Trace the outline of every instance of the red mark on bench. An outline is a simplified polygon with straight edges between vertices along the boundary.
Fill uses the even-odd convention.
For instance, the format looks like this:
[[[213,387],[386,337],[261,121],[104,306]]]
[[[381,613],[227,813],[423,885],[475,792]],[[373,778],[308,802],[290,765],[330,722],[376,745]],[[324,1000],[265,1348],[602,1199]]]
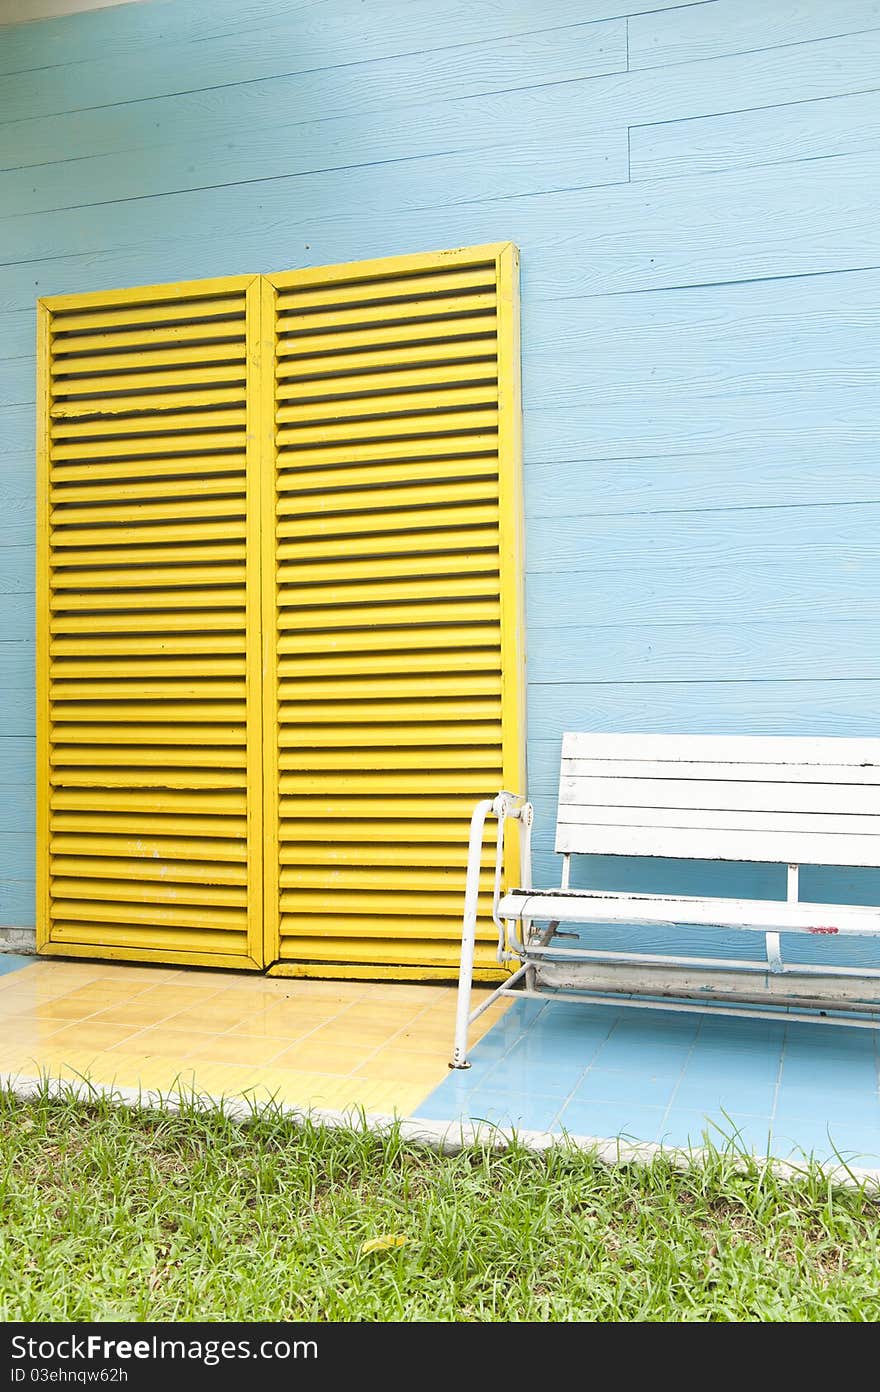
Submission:
[[[818,935],[834,935],[838,934],[840,930],[834,926],[816,926],[808,929],[811,934]]]

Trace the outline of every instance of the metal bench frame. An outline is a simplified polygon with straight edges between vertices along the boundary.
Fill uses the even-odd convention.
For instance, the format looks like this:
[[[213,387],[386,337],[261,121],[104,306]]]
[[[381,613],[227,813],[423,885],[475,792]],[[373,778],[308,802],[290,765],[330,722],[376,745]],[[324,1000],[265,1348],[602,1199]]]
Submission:
[[[798,900],[800,864],[880,867],[880,739],[758,737],[586,735],[568,732],[563,739],[555,847],[563,858],[560,885],[547,891],[532,888],[531,854],[532,805],[523,796],[503,791],[476,804],[470,828],[454,1048],[450,1068],[467,1068],[469,1026],[500,997],[570,1000],[587,1003],[879,1028],[880,995],[864,991],[880,978],[880,968],[784,962],[780,934],[786,932],[836,936],[880,937],[880,906],[814,904]],[[738,899],[571,889],[571,860],[574,853],[787,864],[786,900]],[[767,962],[560,946],[560,923],[696,925],[763,933]],[[472,1011],[471,1000],[485,826],[490,817],[496,818],[496,855],[491,914],[498,932],[497,958],[512,974]],[[520,887],[502,892],[505,825],[512,819],[520,824]],[[606,985],[596,990],[597,973]]]

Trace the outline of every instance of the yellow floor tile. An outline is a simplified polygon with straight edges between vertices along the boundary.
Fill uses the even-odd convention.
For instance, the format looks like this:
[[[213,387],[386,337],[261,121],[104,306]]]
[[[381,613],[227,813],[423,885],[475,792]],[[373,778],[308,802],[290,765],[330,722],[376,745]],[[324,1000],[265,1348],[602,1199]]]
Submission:
[[[306,1010],[292,1011],[284,1009],[273,1009],[268,1011],[257,1013],[229,1029],[228,1034],[245,1037],[259,1037],[264,1036],[283,1037],[291,1044],[309,1034],[319,1027],[326,1025],[329,1018],[325,1013]]]
[[[90,1014],[107,1006],[129,1000],[140,995],[144,989],[142,984],[131,982],[117,982],[95,981],[81,985],[66,993],[63,998],[66,1002],[80,1004],[82,1014]]]
[[[387,1043],[398,1032],[393,1025],[369,1025],[361,1021],[349,1026],[344,1023],[344,1016],[315,1029],[310,1036],[310,1040],[314,1042],[359,1047],[363,1052],[372,1051]]]
[[[183,1058],[204,1041],[204,1036],[195,1032],[168,1029],[162,1026],[156,1026],[144,1030],[121,1041],[117,1045],[111,1046],[111,1050],[138,1055],[142,1057],[156,1057]]]
[[[362,999],[368,994],[369,983],[288,978],[274,978],[282,985],[282,989],[294,996],[304,997],[311,1000],[330,1000],[340,1005],[353,1004]]]
[[[448,1059],[438,1051],[434,1057],[424,1053],[408,1052],[392,1047],[386,1047],[364,1062],[357,1069],[355,1075],[382,1081],[395,1081],[414,1084],[424,1084],[426,1089],[437,1085],[446,1076]]]
[[[417,1007],[424,1008],[440,1002],[450,994],[451,988],[423,983],[382,983],[373,982],[368,983],[365,999],[371,1001],[394,1003],[410,1003]]]
[[[92,1008],[88,1003],[84,1003],[80,1000],[71,1000],[66,996],[60,996],[55,998],[32,1000],[26,1003],[26,1010],[21,1012],[46,1021],[55,1020],[63,1021],[83,1018],[92,1015],[98,1007]]]
[[[50,1038],[68,1026],[70,1022],[66,1019],[45,1020],[34,1016],[26,1016],[0,1022],[0,1047],[13,1046],[23,1043],[30,1045],[37,1045],[42,1041]]]
[[[238,1066],[226,1063],[213,1063],[206,1061],[200,1061],[194,1069],[194,1091],[208,1094],[213,1097],[236,1096],[244,1094],[258,1082],[258,1069],[254,1067]]]
[[[76,969],[90,970],[97,979],[112,981],[139,981],[148,986],[162,984],[180,980],[186,981],[189,974],[179,967],[165,967],[153,964],[123,963],[83,963],[70,965]]]
[[[454,1023],[447,1024],[425,1023],[420,1019],[394,1037],[394,1045],[406,1051],[434,1054],[451,1052],[454,1030]]]
[[[393,1003],[385,1002],[359,1003],[344,1010],[339,1017],[341,1022],[352,1026],[380,1024],[386,1024],[398,1030],[403,1029],[421,1014],[420,1009],[407,1002]]]
[[[137,998],[138,1003],[149,1005],[154,1001],[168,1008],[169,1013],[176,1013],[191,1007],[204,1008],[219,992],[219,985],[215,982],[211,984],[207,983],[194,986],[182,986],[174,983],[166,985],[152,986],[140,993]]]
[[[218,1035],[210,1036],[204,1035],[201,1044],[190,1052],[189,1057],[191,1061],[206,1060],[212,1062],[251,1066],[267,1064],[289,1047],[289,1040],[267,1036],[256,1038],[247,1038]]]
[[[169,1018],[169,1012],[159,998],[149,1003],[136,998],[129,1003],[120,1002],[99,1011],[89,1019],[97,1023],[110,1023],[121,1024],[128,1023],[134,1028],[142,1028],[159,1025],[163,1021]]]
[[[247,1020],[249,1014],[243,1001],[236,1005],[223,1005],[213,1000],[210,1004],[199,1006],[191,1006],[168,1018],[169,1026],[213,1034],[224,1032],[230,1028]]]
[[[364,1060],[364,1049],[354,1046],[314,1042],[310,1037],[288,1048],[275,1061],[278,1066],[314,1071],[321,1073],[347,1075],[353,1072]]]
[[[431,1090],[419,1085],[385,1082],[377,1080],[353,1078],[341,1081],[335,1092],[334,1108],[355,1114],[359,1112],[404,1116],[416,1108]]]
[[[193,1093],[196,1073],[184,1063],[175,1062],[173,1058],[156,1058],[140,1059],[131,1054],[110,1054],[95,1064],[113,1075],[113,1081],[119,1087],[135,1087],[144,1091],[161,1091],[165,1093]]]
[[[78,1050],[70,1047],[58,1052],[48,1046],[34,1062],[38,1064],[40,1073],[46,1073],[51,1077],[88,1079],[92,1074],[98,1050]]]
[[[111,1048],[136,1034],[136,1026],[111,1023],[104,1023],[89,1020],[69,1024],[51,1036],[51,1047],[55,1050],[67,1048],[93,1050],[97,1052]]]

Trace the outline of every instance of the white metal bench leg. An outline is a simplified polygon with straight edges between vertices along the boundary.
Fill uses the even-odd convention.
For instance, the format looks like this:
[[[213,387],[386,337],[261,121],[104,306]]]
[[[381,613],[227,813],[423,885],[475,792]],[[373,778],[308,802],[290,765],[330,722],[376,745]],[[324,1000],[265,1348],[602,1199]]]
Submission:
[[[486,799],[478,803],[471,818],[463,921],[461,954],[457,1001],[454,1047],[450,1067],[461,1069],[471,1067],[467,1057],[467,1046],[478,908],[480,866],[485,823],[495,805],[493,800]]]
[[[766,934],[766,952],[770,973],[777,974],[785,973],[781,953],[780,933],[772,932]]]
[[[485,824],[490,814],[498,819],[495,886],[493,897],[493,917],[499,928],[498,962],[506,962],[519,954],[509,950],[508,936],[497,912],[501,891],[501,870],[504,847],[504,821],[508,817],[523,821],[521,845],[521,873],[526,883],[530,883],[530,835],[532,815],[531,803],[517,809],[518,795],[502,791],[492,800],[483,800],[477,804],[471,818],[469,838],[454,1046],[450,1068],[464,1069],[470,1066],[467,1056],[469,1024],[525,973],[525,966],[518,969],[472,1013],[471,1006],[481,863]]]

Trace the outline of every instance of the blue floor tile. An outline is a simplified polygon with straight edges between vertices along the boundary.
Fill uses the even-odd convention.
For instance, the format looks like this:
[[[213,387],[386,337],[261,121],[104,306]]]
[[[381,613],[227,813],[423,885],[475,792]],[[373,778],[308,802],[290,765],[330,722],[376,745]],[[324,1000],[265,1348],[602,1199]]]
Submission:
[[[665,1145],[680,1147],[700,1147],[707,1140],[719,1150],[732,1146],[761,1154],[767,1153],[771,1124],[769,1115],[746,1115],[730,1112],[726,1115],[720,1109],[704,1110],[697,1108],[674,1107],[668,1114],[661,1130],[661,1139]]]
[[[484,1034],[478,1044],[472,1044],[468,1051],[468,1057],[472,1066],[484,1063],[489,1063],[490,1059],[495,1063],[510,1051],[519,1038],[518,1033],[513,1036],[506,1034],[497,1034],[491,1029],[488,1034]]]
[[[786,1023],[759,1019],[751,1020],[737,1017],[723,1016],[704,1016],[701,1023],[700,1034],[701,1041],[716,1041],[720,1043],[750,1046],[757,1044],[782,1046],[788,1029]]]
[[[780,1058],[777,1052],[757,1052],[721,1054],[707,1051],[698,1041],[687,1060],[684,1072],[686,1078],[711,1080],[720,1083],[733,1079],[746,1078],[754,1082],[775,1083],[779,1076]]]
[[[783,1061],[780,1083],[781,1088],[813,1086],[817,1093],[849,1092],[859,1094],[876,1090],[878,1083],[878,1071],[873,1059],[866,1057],[855,1057],[847,1061],[831,1060],[818,1055],[812,1058],[801,1055],[793,1057],[786,1051]]]
[[[415,1116],[427,1119],[440,1120],[454,1119],[467,1113],[470,1096],[473,1089],[462,1082],[458,1083],[450,1079],[443,1082],[426,1098],[415,1112]],[[471,1076],[469,1070],[467,1076]]]
[[[664,1117],[663,1107],[621,1102],[572,1101],[562,1111],[558,1124],[572,1136],[587,1136],[601,1138],[614,1138],[620,1136],[630,1140],[651,1141],[656,1140]]]
[[[526,1093],[531,1093],[563,1099],[569,1095],[584,1074],[586,1064],[583,1059],[555,1058],[545,1053],[543,1058],[536,1058],[519,1051],[521,1042],[491,1068],[485,1076],[485,1085],[490,1088],[519,1089]]]
[[[600,1048],[594,1058],[594,1066],[602,1069],[644,1071],[649,1065],[653,1075],[659,1077],[677,1077],[681,1073],[692,1047],[691,1041],[684,1039],[679,1042],[663,1039],[650,1043],[641,1037],[635,1038],[615,1032]]]
[[[832,1054],[857,1053],[869,1054],[876,1051],[877,1031],[859,1028],[836,1028],[829,1026],[792,1023],[788,1028],[786,1044],[787,1050],[792,1054],[802,1051],[808,1054],[816,1052],[826,1055]]]
[[[470,1095],[467,1112],[473,1122],[485,1120],[503,1127],[542,1131],[550,1129],[560,1109],[561,1103],[559,1098],[524,1094],[515,1089],[495,1089],[487,1087],[480,1088]]]
[[[573,1093],[572,1103],[606,1102],[664,1107],[668,1105],[675,1085],[673,1080],[667,1077],[652,1076],[646,1072],[635,1073],[602,1069],[595,1067],[587,1071]]]
[[[750,1115],[770,1115],[773,1109],[776,1091],[775,1083],[753,1080],[746,1076],[739,1078],[731,1077],[720,1082],[709,1077],[691,1077],[688,1071],[675,1093],[674,1108],[709,1110],[714,1114],[721,1110]]]
[[[871,1127],[880,1129],[880,1102],[876,1096],[860,1096],[848,1093],[825,1097],[809,1096],[805,1090],[797,1094],[789,1093],[779,1095],[774,1116],[774,1125],[778,1127],[787,1124],[796,1125],[802,1123],[840,1128],[842,1134],[849,1128]]]
[[[773,1152],[782,1158],[812,1157],[820,1161],[833,1161],[839,1158],[846,1163],[875,1168],[880,1167],[880,1128],[839,1126],[830,1123],[827,1128],[805,1122],[779,1125],[774,1122],[773,1135]]]

